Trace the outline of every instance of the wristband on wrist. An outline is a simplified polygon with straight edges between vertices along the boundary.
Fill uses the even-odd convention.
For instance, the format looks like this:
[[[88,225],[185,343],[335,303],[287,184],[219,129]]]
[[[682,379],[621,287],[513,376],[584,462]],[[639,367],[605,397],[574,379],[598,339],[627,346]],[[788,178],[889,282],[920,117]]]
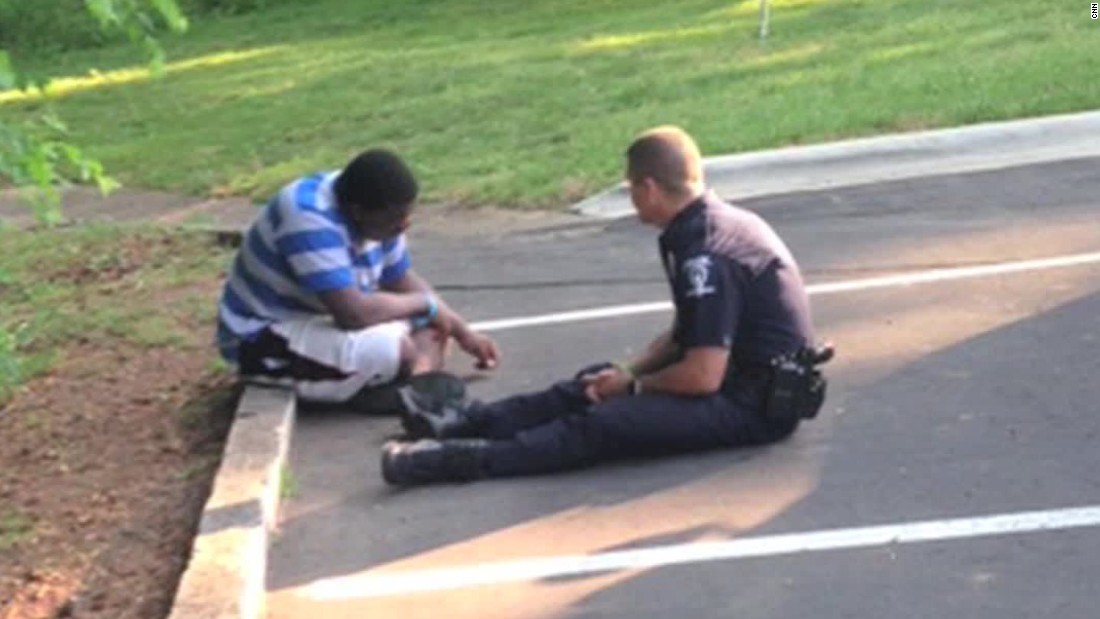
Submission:
[[[612,364],[612,365],[624,374],[632,379],[636,379],[637,376],[630,363],[616,362]]]
[[[643,391],[642,383],[640,378],[633,378],[630,385],[629,392],[630,395],[640,395]]]
[[[425,293],[425,299],[427,306],[426,311],[420,315],[416,316],[411,319],[412,326],[416,329],[421,329],[426,327],[438,316],[439,308],[438,301],[434,295],[430,293]]]
[[[434,294],[426,293],[426,299],[428,307],[426,316],[429,320],[434,320],[438,316],[439,308],[438,301]]]

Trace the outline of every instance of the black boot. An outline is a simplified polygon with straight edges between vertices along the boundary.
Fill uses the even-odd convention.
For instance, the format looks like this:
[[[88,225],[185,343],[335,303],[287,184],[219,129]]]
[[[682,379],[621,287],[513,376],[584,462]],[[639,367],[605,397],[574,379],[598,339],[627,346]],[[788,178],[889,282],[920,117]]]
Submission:
[[[417,390],[402,388],[399,392],[402,402],[403,411],[401,421],[407,437],[413,439],[430,438],[435,439],[466,438],[478,436],[474,424],[463,406],[437,400]]]
[[[485,461],[489,441],[478,439],[456,439],[441,441],[426,439],[415,442],[390,441],[382,446],[381,469],[383,479],[390,485],[405,486],[434,483],[472,481],[486,476]]]

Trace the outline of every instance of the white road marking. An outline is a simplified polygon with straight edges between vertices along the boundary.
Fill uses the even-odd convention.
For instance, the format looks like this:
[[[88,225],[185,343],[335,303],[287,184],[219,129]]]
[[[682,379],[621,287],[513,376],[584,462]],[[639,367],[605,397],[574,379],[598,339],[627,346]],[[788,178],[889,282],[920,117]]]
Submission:
[[[672,310],[672,303],[667,301],[611,306],[517,318],[512,318],[484,321],[471,324],[472,328],[481,331],[498,331],[533,326],[539,326],[562,323],[575,322],[640,314],[664,312]]]
[[[691,543],[598,554],[536,558],[386,574],[366,574],[320,580],[307,585],[306,595],[319,601],[331,601],[395,596],[608,572],[623,570],[634,570],[708,561],[740,559],[846,549],[1060,530],[1100,526],[1100,506],[1083,507],[1018,513],[789,534],[718,542]]]
[[[971,267],[948,268],[810,285],[807,289],[810,295],[821,295],[950,281],[964,279],[1088,265],[1100,263],[1100,251],[1041,259],[1009,262]],[[671,301],[661,301],[636,304],[610,306],[516,318],[481,321],[470,326],[481,331],[499,331],[519,328],[599,319],[641,314],[665,312],[672,310]]]

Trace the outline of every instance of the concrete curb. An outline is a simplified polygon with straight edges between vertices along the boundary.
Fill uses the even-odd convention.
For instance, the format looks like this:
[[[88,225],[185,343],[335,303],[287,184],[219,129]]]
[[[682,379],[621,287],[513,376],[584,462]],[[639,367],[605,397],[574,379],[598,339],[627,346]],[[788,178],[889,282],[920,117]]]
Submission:
[[[169,619],[259,619],[263,616],[269,535],[276,525],[282,469],[286,459],[295,416],[296,400],[292,391],[270,387],[247,386],[241,397],[211,494],[206,503],[188,567],[182,578]]]
[[[705,158],[707,183],[725,199],[741,199],[802,191],[808,191],[935,175],[984,171],[1045,162],[1100,156],[1100,110],[1082,113],[975,125],[958,128],[884,136],[825,144]],[[572,206],[574,212],[601,219],[613,219],[633,215],[628,193],[621,184]]]

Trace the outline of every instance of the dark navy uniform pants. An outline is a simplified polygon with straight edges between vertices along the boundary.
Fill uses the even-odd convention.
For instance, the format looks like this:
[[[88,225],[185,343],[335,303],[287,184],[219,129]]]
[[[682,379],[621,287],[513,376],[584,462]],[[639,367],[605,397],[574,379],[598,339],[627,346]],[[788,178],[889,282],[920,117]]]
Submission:
[[[619,397],[597,404],[588,403],[579,380],[561,382],[542,392],[514,396],[489,404],[476,405],[467,411],[480,437],[492,439],[486,462],[488,474],[492,476],[530,475],[583,467],[611,459],[652,456],[720,448],[763,444],[786,438],[795,428],[798,422],[770,423],[762,418],[765,381],[741,378],[723,393],[704,397],[687,397],[653,393]]]

